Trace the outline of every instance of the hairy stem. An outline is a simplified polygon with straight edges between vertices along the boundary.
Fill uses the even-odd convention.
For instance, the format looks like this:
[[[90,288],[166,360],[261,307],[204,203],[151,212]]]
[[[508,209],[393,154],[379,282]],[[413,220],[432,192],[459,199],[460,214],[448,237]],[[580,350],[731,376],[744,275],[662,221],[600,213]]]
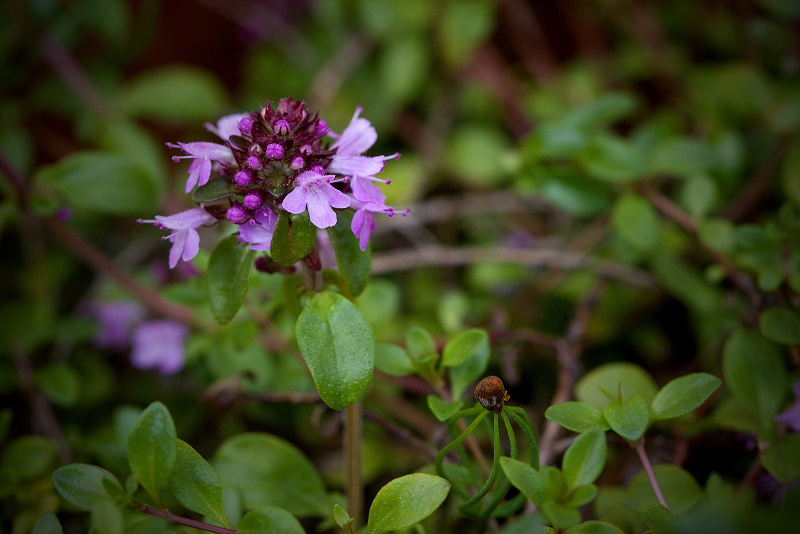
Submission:
[[[150,515],[163,518],[173,523],[191,527],[197,529],[215,533],[216,534],[234,534],[238,531],[234,529],[213,525],[174,514],[168,510],[164,510],[158,509],[137,501],[133,501],[133,505],[139,510]]]
[[[648,479],[658,501],[662,505],[669,510],[669,508],[656,478],[651,464],[645,450],[644,443],[644,439],[642,438],[636,442],[633,446],[637,453],[642,464]]]
[[[361,400],[346,408],[345,421],[345,436],[347,493],[348,514],[354,519],[354,528],[357,528],[360,522],[363,499],[363,490],[361,474],[361,453],[363,432],[362,428],[363,408]]]

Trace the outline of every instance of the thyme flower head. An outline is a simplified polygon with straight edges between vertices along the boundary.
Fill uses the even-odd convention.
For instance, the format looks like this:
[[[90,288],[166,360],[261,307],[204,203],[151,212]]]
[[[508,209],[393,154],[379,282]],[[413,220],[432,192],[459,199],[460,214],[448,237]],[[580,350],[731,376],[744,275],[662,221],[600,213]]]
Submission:
[[[374,213],[407,215],[408,210],[398,211],[384,203],[386,198],[377,184],[389,184],[389,180],[378,178],[386,162],[399,157],[399,153],[377,156],[364,155],[376,142],[377,134],[370,122],[360,116],[362,108],[357,108],[348,126],[339,134],[330,130],[326,121],[308,109],[305,102],[284,97],[273,107],[269,101],[255,112],[224,116],[215,124],[206,123],[205,128],[222,139],[222,143],[207,142],[167,143],[168,147],[182,150],[185,155],[173,156],[173,160],[192,159],[184,191],[191,193],[198,207],[169,217],[157,216],[152,220],[139,220],[175,231],[167,238],[173,243],[169,264],[173,269],[179,260],[190,261],[199,252],[199,239],[196,228],[224,219],[238,226],[238,239],[256,251],[269,251],[279,217],[282,212],[296,215],[307,212],[311,223],[321,231],[337,223],[337,210],[352,209],[355,213],[350,227],[362,250],[366,250],[370,236],[375,228]]]

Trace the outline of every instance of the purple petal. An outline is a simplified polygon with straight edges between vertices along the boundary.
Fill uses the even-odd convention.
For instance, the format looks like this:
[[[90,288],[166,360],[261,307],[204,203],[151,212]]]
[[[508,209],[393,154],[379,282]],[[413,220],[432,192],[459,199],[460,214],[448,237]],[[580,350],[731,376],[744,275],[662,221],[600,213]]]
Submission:
[[[194,208],[169,216],[155,216],[156,221],[166,228],[175,230],[179,230],[191,228],[196,228],[212,222],[216,219],[202,208]]]
[[[194,229],[185,229],[186,237],[183,246],[182,260],[187,262],[194,258],[199,253],[199,242],[200,240],[198,232]]]
[[[238,125],[239,122],[242,118],[249,117],[249,113],[242,113],[238,114],[233,114],[222,117],[217,121],[216,126],[207,123],[204,125],[208,131],[212,132],[222,139],[227,140],[232,135],[241,135]]]
[[[197,157],[204,157],[217,161],[234,162],[233,154],[229,147],[217,143],[207,142],[199,142],[183,143],[179,142],[178,144],[182,150],[188,154]]]
[[[379,187],[370,180],[361,176],[356,175],[352,177],[350,184],[355,198],[363,202],[368,202],[372,201],[380,203],[385,202],[386,198],[382,193]]]
[[[171,270],[177,265],[178,261],[184,253],[184,248],[189,230],[181,230],[174,233],[170,236],[170,239],[173,243],[169,255],[169,266]]]
[[[362,108],[358,106],[349,124],[338,138],[331,148],[336,150],[338,154],[347,155],[360,155],[367,151],[377,140],[377,132],[367,119],[359,118]]]
[[[307,192],[301,187],[297,187],[285,197],[282,203],[282,208],[289,213],[298,214],[305,211],[307,203]]]
[[[329,184],[324,184],[321,188],[323,194],[327,202],[331,207],[343,209],[349,207],[351,202],[350,197]]]
[[[385,161],[382,157],[370,157],[350,155],[341,155],[337,154],[332,157],[332,161],[325,170],[330,173],[351,176],[355,175],[368,176],[372,176],[382,171]]]
[[[372,213],[368,212],[364,209],[358,209],[354,215],[351,224],[351,229],[355,237],[359,238],[359,246],[362,251],[366,250],[371,233],[374,231],[376,226],[374,216]]]
[[[787,410],[775,416],[775,421],[787,425],[796,433],[800,433],[800,401],[795,401]]]
[[[325,228],[335,226],[337,218],[324,192],[318,189],[310,190],[306,198],[308,206],[309,217],[312,223],[318,228]],[[344,196],[346,197],[349,205],[349,197]]]
[[[174,374],[182,368],[185,362],[184,345],[185,340],[189,333],[188,328],[181,324],[170,320],[160,320],[143,323],[134,332],[132,342],[131,361],[134,366],[143,369],[157,369],[166,374]]]
[[[251,244],[250,249],[260,251],[269,250],[273,233],[274,232],[263,225],[259,224],[249,225],[251,224],[243,224],[239,226],[239,238],[245,242]]]

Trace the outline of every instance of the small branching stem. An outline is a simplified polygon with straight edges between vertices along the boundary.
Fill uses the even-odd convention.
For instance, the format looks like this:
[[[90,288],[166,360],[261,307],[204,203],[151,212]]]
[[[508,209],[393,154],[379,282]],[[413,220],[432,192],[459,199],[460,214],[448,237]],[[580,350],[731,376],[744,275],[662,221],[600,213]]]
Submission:
[[[181,516],[175,514],[168,510],[158,509],[137,501],[133,501],[133,506],[137,509],[145,513],[168,520],[172,523],[191,527],[197,529],[218,534],[234,534],[238,531],[234,529],[213,525]]]
[[[658,501],[662,505],[666,508],[669,509],[669,508],[656,478],[651,464],[644,447],[644,439],[642,438],[633,444],[633,447],[636,451],[642,464],[648,479]]]
[[[359,400],[345,410],[345,434],[344,438],[346,451],[347,495],[348,513],[354,519],[353,528],[357,528],[360,523],[363,500],[363,490],[361,472],[361,454],[363,430],[362,431],[363,411],[362,401]]]

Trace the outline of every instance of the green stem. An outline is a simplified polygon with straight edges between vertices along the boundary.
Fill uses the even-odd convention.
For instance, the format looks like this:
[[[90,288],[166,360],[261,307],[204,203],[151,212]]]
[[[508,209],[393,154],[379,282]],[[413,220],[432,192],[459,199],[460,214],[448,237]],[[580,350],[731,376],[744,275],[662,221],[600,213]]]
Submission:
[[[505,478],[487,507],[481,515],[481,519],[488,519],[492,513],[498,506],[507,493],[511,485],[510,480]],[[501,413],[508,438],[510,446],[510,457],[515,460],[518,455],[516,439],[513,429],[505,411]],[[499,462],[499,458],[496,450],[495,463],[500,471]],[[502,449],[499,453],[502,454]]]
[[[528,440],[531,451],[531,456],[530,465],[538,469],[539,465],[539,454],[538,445],[533,427],[528,415],[522,408],[505,406],[503,410],[508,412],[515,421],[520,425]]]
[[[669,510],[669,508],[656,478],[652,467],[644,447],[644,440],[643,438],[634,443],[633,446],[642,464],[648,479],[658,501],[662,505]]]
[[[361,472],[361,454],[363,430],[362,426],[363,416],[363,408],[360,399],[346,409],[345,430],[345,439],[347,483],[347,492],[348,514],[354,519],[353,526],[355,530],[360,522],[363,500],[363,490]]]
[[[443,469],[443,461],[446,455],[460,444],[467,436],[471,434],[489,412],[485,410],[481,406],[482,413],[479,413],[478,415],[468,427],[468,428],[450,443],[446,446],[436,455],[435,462],[436,471],[439,476],[445,477]]]
[[[500,441],[499,414],[494,412],[493,421],[493,460],[490,474],[486,482],[480,490],[474,495],[460,506],[461,510],[468,508],[479,501],[487,494],[494,484],[497,478],[500,469],[499,464],[499,458],[502,453]]]

